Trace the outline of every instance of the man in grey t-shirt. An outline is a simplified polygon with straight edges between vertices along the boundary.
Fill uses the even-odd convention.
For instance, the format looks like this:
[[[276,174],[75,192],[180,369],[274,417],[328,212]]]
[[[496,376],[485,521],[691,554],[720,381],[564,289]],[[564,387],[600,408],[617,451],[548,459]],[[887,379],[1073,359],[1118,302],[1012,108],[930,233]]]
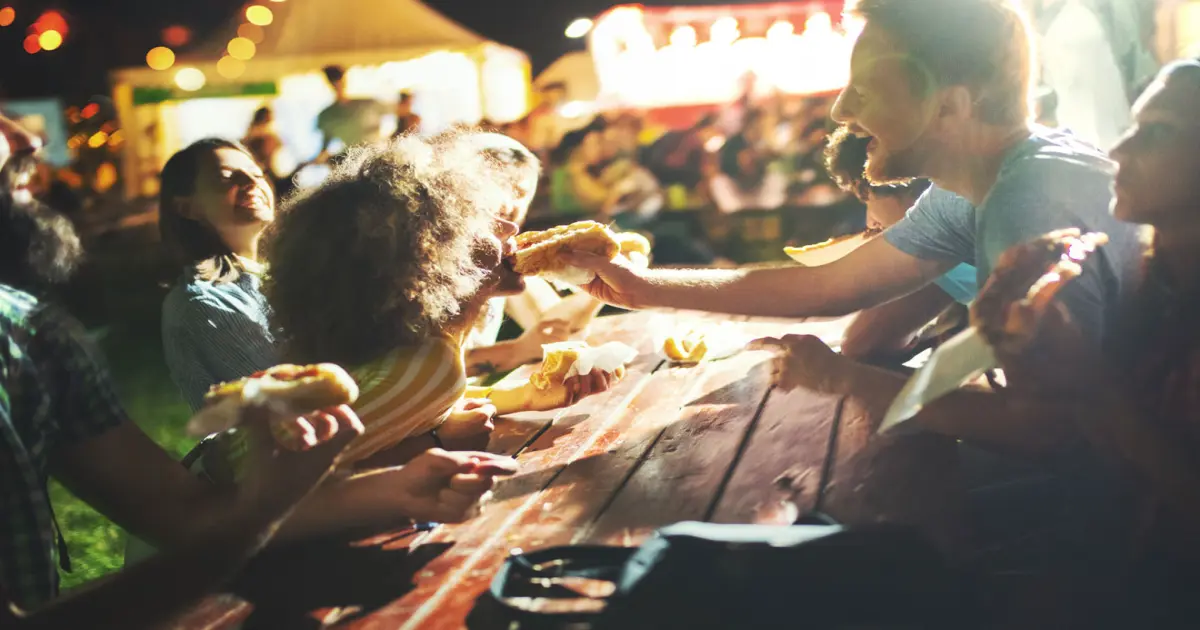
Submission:
[[[872,183],[883,184],[927,176],[936,183],[902,222],[849,255],[826,266],[741,270],[640,270],[580,253],[570,256],[574,264],[596,271],[598,278],[585,289],[602,300],[631,308],[666,307],[750,315],[786,317],[841,315],[902,297],[926,285],[960,263],[975,264],[983,281],[1004,249],[1061,227],[1107,231],[1111,242],[1085,264],[1084,275],[1058,295],[1088,337],[1101,344],[1114,317],[1113,310],[1140,262],[1134,229],[1109,217],[1113,167],[1097,150],[1068,136],[1030,125],[1031,51],[1029,27],[1013,0],[861,0],[855,10],[866,22],[852,54],[850,82],[837,101],[831,116],[861,136],[870,137],[866,175]],[[1012,421],[1013,413],[993,407],[996,422],[983,421],[983,404],[966,404],[957,414],[954,399],[969,395],[960,391],[936,412],[932,407],[912,422],[929,430],[1028,452],[1052,438],[1044,423]],[[885,409],[904,382],[900,377],[886,379],[848,362],[812,340],[791,339],[789,365],[806,373],[811,386],[867,397],[870,406]]]

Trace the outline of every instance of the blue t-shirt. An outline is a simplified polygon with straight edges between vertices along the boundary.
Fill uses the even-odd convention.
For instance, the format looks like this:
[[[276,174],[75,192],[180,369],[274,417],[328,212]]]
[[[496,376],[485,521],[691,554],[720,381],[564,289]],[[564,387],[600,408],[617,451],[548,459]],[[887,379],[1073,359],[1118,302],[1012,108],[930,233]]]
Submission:
[[[974,300],[978,292],[977,270],[974,266],[965,263],[958,265],[938,278],[933,282],[960,304],[967,305]]]
[[[1121,295],[1135,286],[1142,253],[1136,226],[1116,220],[1109,212],[1114,168],[1111,162],[1097,149],[1068,134],[1038,126],[1029,138],[1010,150],[1002,164],[995,184],[980,207],[953,193],[934,186],[927,190],[903,219],[884,233],[888,242],[905,253],[923,259],[975,264],[979,286],[983,286],[999,256],[1007,249],[1057,229],[1071,227],[1107,233],[1111,241],[1086,260],[1083,275],[1070,283],[1057,294],[1083,332],[1091,338],[1104,341],[1108,325],[1114,321]]]

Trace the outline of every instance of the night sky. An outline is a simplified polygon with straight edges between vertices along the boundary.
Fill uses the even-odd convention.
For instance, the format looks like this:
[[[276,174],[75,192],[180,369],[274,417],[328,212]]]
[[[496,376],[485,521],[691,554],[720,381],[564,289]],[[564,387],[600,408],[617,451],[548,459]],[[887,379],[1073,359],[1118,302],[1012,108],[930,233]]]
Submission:
[[[204,41],[212,30],[221,26],[246,3],[241,0],[0,0],[0,6],[13,6],[18,13],[14,25],[0,29],[0,99],[57,95],[65,98],[68,104],[80,104],[94,94],[108,94],[107,72],[113,68],[143,64],[146,51],[160,43],[161,28],[178,23],[193,29],[195,41]],[[584,47],[583,40],[568,40],[562,33],[568,23],[576,17],[591,17],[621,1],[607,0],[426,0],[429,5],[487,37],[526,51],[530,55],[535,74],[563,53]],[[29,56],[21,49],[26,27],[46,9],[58,9],[66,15],[70,29],[64,46],[57,50]],[[740,4],[738,0],[682,0],[678,2],[649,2],[644,4]],[[337,0],[324,0],[335,11]]]

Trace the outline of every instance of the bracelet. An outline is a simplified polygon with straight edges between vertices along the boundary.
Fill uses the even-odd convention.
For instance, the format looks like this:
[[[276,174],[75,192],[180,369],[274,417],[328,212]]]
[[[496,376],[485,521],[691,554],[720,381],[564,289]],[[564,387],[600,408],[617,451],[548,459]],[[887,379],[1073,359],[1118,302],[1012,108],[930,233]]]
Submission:
[[[430,436],[433,442],[435,447],[444,450],[444,445],[437,433],[437,429],[435,428],[429,432],[429,436]]]

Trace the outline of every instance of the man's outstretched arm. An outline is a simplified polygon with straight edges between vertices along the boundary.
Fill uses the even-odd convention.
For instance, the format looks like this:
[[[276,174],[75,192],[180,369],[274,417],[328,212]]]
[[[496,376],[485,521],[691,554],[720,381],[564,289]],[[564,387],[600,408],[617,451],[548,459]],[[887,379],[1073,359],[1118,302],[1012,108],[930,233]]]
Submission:
[[[946,271],[954,263],[920,259],[904,253],[881,238],[876,238],[838,261],[819,267],[795,266],[738,270],[641,270],[631,267],[620,257],[614,262],[580,251],[565,255],[571,264],[596,272],[598,278],[584,288],[596,298],[618,306],[637,309],[661,307],[754,316],[783,317],[840,316],[896,299],[921,288]]]

